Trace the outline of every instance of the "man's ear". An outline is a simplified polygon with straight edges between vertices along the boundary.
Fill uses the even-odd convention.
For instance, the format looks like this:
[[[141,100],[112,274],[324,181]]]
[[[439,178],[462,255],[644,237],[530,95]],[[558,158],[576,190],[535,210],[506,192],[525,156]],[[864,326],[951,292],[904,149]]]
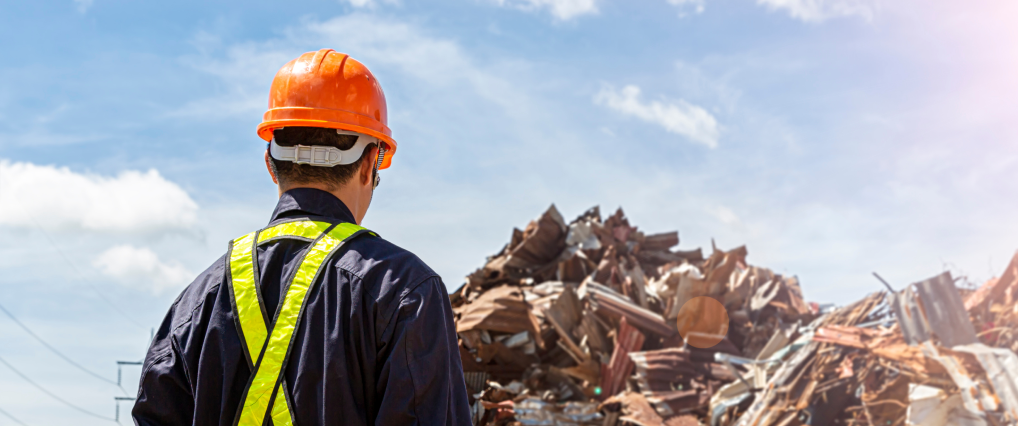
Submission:
[[[377,145],[370,148],[366,153],[366,155],[361,162],[359,171],[360,179],[362,185],[367,184],[373,185],[372,178],[373,178],[372,173],[375,164],[377,152]]]
[[[273,183],[278,185],[278,180],[274,172],[270,162],[270,158],[268,150],[265,151],[264,157],[267,170],[273,182]]]

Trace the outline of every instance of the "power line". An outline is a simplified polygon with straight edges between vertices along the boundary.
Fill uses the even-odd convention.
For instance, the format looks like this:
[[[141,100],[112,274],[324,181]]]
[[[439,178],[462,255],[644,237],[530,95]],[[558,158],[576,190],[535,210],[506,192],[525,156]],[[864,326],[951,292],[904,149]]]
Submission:
[[[27,426],[26,424],[19,420],[9,413],[1,408],[0,409],[0,414],[2,414],[16,423],[23,426]]]
[[[114,418],[106,417],[77,406],[67,401],[44,388],[7,362],[4,358],[0,357],[0,363],[2,363],[27,382],[55,400],[71,408],[80,412],[94,417],[113,422],[117,422]]]
[[[17,205],[20,210],[26,215],[44,236],[51,246],[71,267],[78,276],[79,280],[84,283],[95,292],[97,296],[132,324],[143,329],[146,327],[122,310],[105,296],[97,287],[88,280],[79,268],[66,256],[43,226],[30,214],[29,214],[19,202],[10,195],[7,196],[11,199],[11,204]]]
[[[111,301],[94,285],[88,280],[84,276],[80,269],[63,253],[49,234],[31,215],[27,215],[43,234],[52,247],[74,270],[78,275],[80,280],[90,287],[101,299],[132,324],[140,328],[144,329],[145,327],[121,309]]]
[[[104,382],[115,385],[119,387],[119,383],[104,377],[86,368],[73,360],[48,343],[35,333],[19,320],[8,310],[2,305],[0,305],[0,311],[3,311],[5,314],[25,331],[53,353],[64,360],[71,365],[84,372]],[[126,395],[126,390],[121,389]]]

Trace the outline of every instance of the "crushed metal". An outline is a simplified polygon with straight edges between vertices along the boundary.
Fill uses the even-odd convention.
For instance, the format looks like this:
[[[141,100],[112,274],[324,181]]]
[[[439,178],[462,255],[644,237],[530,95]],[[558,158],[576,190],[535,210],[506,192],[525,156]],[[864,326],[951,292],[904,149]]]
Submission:
[[[725,251],[714,248],[706,258],[700,249],[680,251],[677,231],[648,235],[631,225],[621,209],[604,219],[596,206],[568,223],[554,206],[521,230],[514,229],[509,243],[450,296],[456,318],[460,349],[475,425],[736,426],[797,425],[1018,425],[1018,253],[1001,275],[974,289],[958,289],[952,276],[946,272],[898,290],[876,292],[841,308],[806,302],[797,278],[748,264],[746,247]],[[703,295],[723,303],[729,315],[728,335],[710,350],[691,347],[677,329],[677,315],[684,302]]]

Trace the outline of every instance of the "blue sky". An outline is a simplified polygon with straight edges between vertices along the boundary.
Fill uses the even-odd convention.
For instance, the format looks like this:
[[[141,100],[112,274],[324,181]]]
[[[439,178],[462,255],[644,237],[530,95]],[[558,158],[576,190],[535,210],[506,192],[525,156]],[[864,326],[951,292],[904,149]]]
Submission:
[[[245,2],[72,0],[0,3],[0,176],[0,303],[46,340],[91,370],[115,379],[115,360],[142,359],[150,333],[184,285],[224,252],[228,240],[265,224],[276,195],[262,164],[263,142],[255,135],[272,77],[282,64],[306,51],[327,47],[351,54],[372,68],[388,96],[391,129],[400,146],[364,225],[424,258],[452,288],[507,241],[513,226],[521,227],[553,203],[569,218],[596,204],[606,212],[622,205],[633,223],[650,232],[679,230],[683,248],[748,245],[750,263],[799,276],[809,300],[846,303],[880,287],[869,274],[876,270],[898,286],[948,270],[979,282],[999,273],[1018,246],[1018,225],[1012,220],[1018,156],[1018,30],[1013,29],[1018,7],[1004,2],[834,0],[460,0],[421,2],[394,0]],[[0,356],[53,393],[87,410],[112,417],[117,389],[65,364],[8,319],[0,315]],[[0,365],[0,408],[27,424],[105,424],[54,401]],[[125,389],[133,395],[138,371],[125,370]],[[17,424],[0,414],[0,425]]]

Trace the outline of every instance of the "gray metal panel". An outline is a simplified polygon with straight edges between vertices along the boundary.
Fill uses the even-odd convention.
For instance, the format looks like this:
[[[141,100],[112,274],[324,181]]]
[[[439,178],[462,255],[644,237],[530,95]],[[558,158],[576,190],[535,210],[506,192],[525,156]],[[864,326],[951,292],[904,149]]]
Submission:
[[[945,272],[937,276],[914,284],[920,298],[927,323],[931,331],[940,341],[943,346],[951,347],[979,342],[963,302],[949,272]]]

